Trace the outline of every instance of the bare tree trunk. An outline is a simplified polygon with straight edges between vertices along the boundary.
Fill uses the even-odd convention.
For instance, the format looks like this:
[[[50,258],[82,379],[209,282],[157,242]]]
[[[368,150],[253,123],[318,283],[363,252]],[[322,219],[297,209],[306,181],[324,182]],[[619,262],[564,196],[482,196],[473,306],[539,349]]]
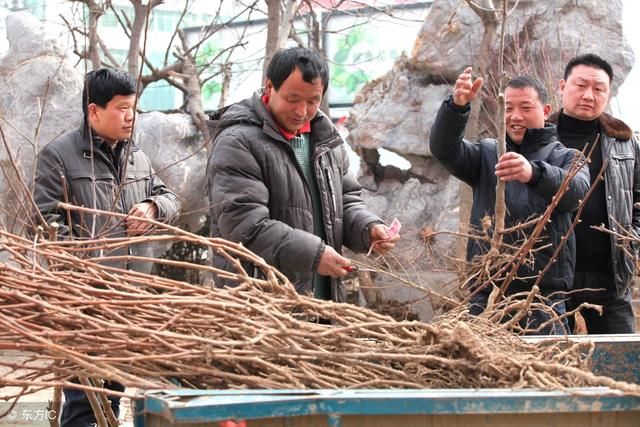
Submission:
[[[263,83],[266,77],[266,72],[269,64],[275,52],[285,46],[291,32],[295,15],[297,12],[300,4],[300,0],[286,0],[284,10],[281,0],[266,0],[268,17],[267,18],[267,38],[264,63],[263,66]]]
[[[223,65],[222,70],[223,80],[220,97],[219,104],[219,108],[224,107],[227,103],[232,75],[232,64],[227,62]]]
[[[128,71],[132,76],[137,76],[139,72],[139,66],[140,42],[146,16],[146,7],[142,4],[142,0],[130,0],[134,8],[134,19],[131,25],[130,40],[127,61],[128,67]]]
[[[497,19],[494,13],[485,9],[493,9],[493,2],[490,0],[483,3],[482,7],[478,7],[476,3],[467,0],[467,3],[481,19],[484,29],[483,37],[481,42],[480,49],[476,58],[475,72],[480,75],[487,77],[488,66],[492,53],[491,47],[494,41],[497,31]],[[481,121],[480,119],[483,106],[484,91],[480,91],[473,102],[468,123],[465,132],[465,136],[473,138],[477,137],[481,132],[480,125]],[[471,188],[467,185],[461,184],[459,193],[460,201],[460,208],[459,221],[460,227],[466,227],[470,219],[472,203],[472,193]],[[460,239],[459,243],[456,247],[456,252],[461,260],[466,257],[466,239]]]
[[[139,67],[140,61],[140,56],[141,48],[140,44],[145,27],[145,23],[148,14],[153,8],[162,3],[162,0],[149,0],[147,4],[143,4],[142,0],[130,0],[134,10],[134,19],[131,24],[130,35],[130,40],[127,60],[128,64],[128,72],[133,76],[137,76],[140,71]]]
[[[187,100],[187,109],[193,120],[195,125],[204,137],[205,141],[209,141],[209,132],[206,123],[206,119],[202,102],[201,84],[193,55],[188,52],[189,48],[186,36],[182,30],[178,30],[178,34],[182,43],[182,48],[185,53],[182,58],[183,66],[182,71]]]
[[[329,21],[333,15],[331,11],[326,14],[325,18],[321,21],[313,8],[314,2],[310,0],[305,0],[310,10],[309,15],[311,17],[311,21],[308,25],[308,29],[310,33],[310,47],[317,51],[325,58],[327,58],[327,50],[325,44],[323,43],[325,39],[324,36]],[[331,117],[329,102],[327,97],[323,96],[320,107],[322,112],[329,117]]]
[[[88,55],[92,65],[92,69],[97,71],[101,66],[101,61],[98,38],[97,29],[99,18],[104,12],[103,7],[94,0],[88,0],[87,5],[89,9],[88,47]]]
[[[498,143],[497,152],[498,160],[506,151],[506,121],[505,110],[506,110],[504,93],[505,89],[504,66],[504,46],[505,38],[506,16],[507,0],[502,0],[501,28],[500,39],[500,46],[498,68],[498,76],[499,88],[497,118],[498,122]],[[495,216],[495,222],[494,235],[492,241],[493,248],[498,249],[502,241],[502,232],[504,228],[506,212],[505,189],[505,183],[498,179],[496,187]]]
[[[497,178],[495,194],[495,219],[494,234],[492,240],[492,247],[497,250],[500,246],[502,242],[502,232],[504,228],[506,212],[505,187],[505,183],[501,180]],[[505,127],[505,99],[503,91],[501,90],[498,96],[498,107],[497,111],[498,127],[498,135],[497,154],[498,160],[506,152]]]
[[[459,229],[462,231],[467,231],[467,227],[470,222],[471,212],[473,197],[472,188],[467,184],[461,181],[460,180],[459,195],[459,204],[460,208],[459,215]],[[456,240],[455,252],[458,259],[462,260],[466,259],[467,245],[467,238],[461,238]],[[467,277],[460,277],[463,279]]]
[[[101,60],[99,42],[99,38],[97,29],[99,20],[110,3],[110,1],[106,1],[105,3],[95,0],[74,0],[86,5],[89,15],[88,26],[85,33],[87,38],[87,44],[82,53],[79,53],[83,59],[89,59],[91,63],[91,69],[95,70],[100,68],[102,64]]]
[[[47,413],[53,415],[48,417],[50,427],[60,427],[60,420],[59,413],[61,412],[62,402],[62,387],[53,387],[53,396],[47,407],[49,412]]]
[[[319,22],[316,18],[315,12],[312,12],[312,18],[313,16],[311,31],[311,39],[312,47],[316,50],[324,53],[326,50],[321,42],[322,40],[322,33]]]
[[[293,27],[293,23],[295,15],[297,12],[300,5],[300,0],[287,0],[282,18],[282,24],[280,28],[279,37],[279,46],[280,48],[284,47]]]
[[[494,9],[494,5],[492,0],[486,0],[480,7],[475,1],[467,0],[467,3],[481,19],[484,29],[483,37],[477,57],[476,73],[482,76],[486,79],[486,83],[490,83],[488,80],[488,72],[489,66],[492,56],[492,46],[496,38],[498,23],[498,19]],[[485,90],[480,92],[473,102],[468,123],[465,134],[468,136],[476,137],[480,134],[481,114],[483,107]]]
[[[282,5],[280,0],[266,0],[268,13],[267,22],[267,37],[265,55],[263,69],[262,82],[265,82],[266,76],[267,68],[275,52],[279,49],[280,43],[279,37],[280,35],[280,27],[282,23]]]

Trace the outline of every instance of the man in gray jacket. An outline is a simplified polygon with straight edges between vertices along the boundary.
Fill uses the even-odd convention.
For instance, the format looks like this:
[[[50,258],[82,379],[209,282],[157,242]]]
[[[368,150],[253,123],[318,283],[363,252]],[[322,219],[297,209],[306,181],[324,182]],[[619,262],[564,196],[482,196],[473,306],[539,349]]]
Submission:
[[[168,189],[154,171],[147,156],[131,140],[136,89],[136,82],[131,76],[121,71],[106,68],[87,73],[83,95],[83,108],[85,120],[79,129],[67,132],[41,150],[37,158],[34,197],[38,209],[48,226],[55,222],[58,226],[58,236],[62,238],[87,239],[133,236],[145,233],[150,228],[148,223],[136,221],[137,217],[151,218],[162,221],[169,221],[179,214],[180,203],[176,195]],[[124,221],[113,216],[88,214],[74,210],[66,211],[59,207],[60,202],[106,211],[129,214],[129,218]],[[130,246],[127,250],[109,253],[109,255],[129,255],[152,256],[151,249],[148,245],[134,247]],[[152,269],[150,263],[131,263],[119,266],[147,273]]]
[[[57,223],[59,238],[88,239],[134,236],[146,233],[151,225],[135,218],[149,218],[168,222],[177,215],[181,207],[177,196],[166,188],[164,184],[155,174],[148,158],[131,140],[136,94],[136,82],[128,73],[112,69],[101,69],[87,74],[83,94],[84,121],[80,128],[66,133],[42,149],[37,158],[34,197],[37,207],[47,226]],[[97,423],[84,392],[72,389],[64,389],[65,402],[61,418],[61,427],[85,427]],[[130,215],[124,220],[112,216],[85,214],[74,210],[66,211],[59,207],[60,201],[80,206]],[[151,256],[150,247],[145,245],[143,252],[133,247],[106,255],[132,255]],[[122,264],[116,265],[148,273],[151,267],[150,263]],[[125,388],[117,383],[107,382],[104,387],[121,391]],[[117,416],[119,407],[119,398],[111,397],[112,407]]]
[[[378,217],[367,210],[361,198],[361,187],[349,171],[349,161],[342,139],[328,117],[318,110],[328,86],[329,73],[326,61],[314,50],[303,48],[278,50],[268,67],[264,92],[214,113],[209,124],[215,139],[207,170],[211,211],[211,235],[242,243],[284,273],[301,293],[312,294],[321,299],[344,301],[343,290],[338,279],[346,275],[351,262],[340,254],[344,245],[355,251],[366,251],[373,243],[375,252],[382,254],[394,247],[398,235],[387,241],[388,228]],[[231,268],[223,258],[217,257],[213,264],[227,270]],[[218,279],[217,285],[226,284]]]
[[[616,235],[603,232],[592,227],[603,225],[613,232],[637,236],[640,231],[640,147],[631,130],[625,123],[604,112],[609,100],[613,69],[607,61],[595,54],[584,54],[571,59],[565,68],[564,76],[560,83],[562,98],[562,109],[550,117],[550,121],[557,124],[560,139],[564,145],[581,150],[586,146],[591,147],[597,142],[589,163],[592,184],[594,188],[583,209],[579,223],[575,229],[577,248],[576,270],[574,282],[575,291],[568,303],[568,309],[574,309],[584,302],[602,306],[602,312],[585,308],[581,312],[589,334],[635,333],[635,320],[631,297],[631,283],[635,270],[636,245],[625,245]],[[603,180],[595,181],[604,165]]]

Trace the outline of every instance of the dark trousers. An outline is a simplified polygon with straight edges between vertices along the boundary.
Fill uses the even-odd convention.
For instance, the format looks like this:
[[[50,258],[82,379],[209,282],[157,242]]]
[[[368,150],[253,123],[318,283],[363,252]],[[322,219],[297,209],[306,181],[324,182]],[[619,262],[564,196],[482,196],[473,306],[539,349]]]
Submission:
[[[60,427],[88,427],[96,425],[96,419],[88,399],[84,391],[73,389],[64,388],[63,393],[65,398],[60,421]],[[108,398],[111,404],[111,408],[117,418],[119,415],[120,396],[109,396]],[[116,391],[124,391],[125,387],[119,383],[106,381],[104,387]],[[76,379],[72,382],[78,382]]]
[[[531,330],[526,335],[564,335],[569,333],[570,329],[566,318],[552,323],[548,325],[543,329],[537,330],[542,324],[552,319],[552,317],[548,312],[540,310],[531,310],[529,314],[524,316],[519,322],[521,328]],[[483,312],[487,305],[489,294],[481,292],[471,298],[469,310],[470,314],[477,316]],[[555,313],[559,315],[566,313],[565,299],[550,299],[549,302]]]
[[[581,291],[570,294],[566,309],[572,310],[578,307],[581,303],[586,302],[602,306],[602,316],[595,309],[582,309],[580,313],[585,321],[588,334],[618,334],[635,333],[635,318],[631,298],[630,288],[626,290],[624,296],[620,297],[617,292],[612,274],[607,273],[576,271],[574,279],[574,291],[588,288],[593,289],[605,288],[604,290],[594,291]],[[572,331],[575,323],[572,317],[569,323]]]

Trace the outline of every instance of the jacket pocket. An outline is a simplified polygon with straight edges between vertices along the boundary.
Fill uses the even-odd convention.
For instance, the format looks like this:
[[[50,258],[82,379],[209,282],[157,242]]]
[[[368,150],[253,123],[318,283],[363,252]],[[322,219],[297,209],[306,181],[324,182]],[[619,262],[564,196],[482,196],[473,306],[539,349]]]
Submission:
[[[119,211],[121,205],[120,201],[116,199],[118,187],[112,174],[108,172],[99,172],[93,173],[85,171],[72,171],[67,173],[69,186],[67,193],[68,201],[78,206],[105,211]],[[120,220],[114,217],[102,214],[84,213],[72,210],[71,215],[72,226],[76,235],[81,238],[110,237],[121,235]]]
[[[631,153],[618,153],[610,155],[612,160],[610,166],[613,173],[612,176],[615,182],[615,187],[619,186],[624,189],[629,190],[633,188],[633,182],[635,163],[635,156]]]
[[[112,174],[107,172],[98,172],[94,173],[83,171],[72,171],[67,173],[69,182],[68,197],[69,202],[77,205],[104,210],[112,210],[112,206],[117,190],[117,186],[114,178]]]
[[[635,160],[633,153],[621,153],[619,154],[612,154],[612,156],[611,157],[616,160]]]

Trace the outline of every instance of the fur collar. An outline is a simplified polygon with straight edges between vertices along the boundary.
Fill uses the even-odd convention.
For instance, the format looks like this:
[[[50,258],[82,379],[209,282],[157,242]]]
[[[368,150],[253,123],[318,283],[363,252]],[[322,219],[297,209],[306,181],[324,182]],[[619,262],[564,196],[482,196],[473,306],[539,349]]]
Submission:
[[[599,122],[603,130],[606,135],[623,141],[630,140],[633,136],[633,132],[630,127],[620,120],[604,112],[599,118]],[[557,125],[560,111],[556,111],[546,120],[551,123]]]

